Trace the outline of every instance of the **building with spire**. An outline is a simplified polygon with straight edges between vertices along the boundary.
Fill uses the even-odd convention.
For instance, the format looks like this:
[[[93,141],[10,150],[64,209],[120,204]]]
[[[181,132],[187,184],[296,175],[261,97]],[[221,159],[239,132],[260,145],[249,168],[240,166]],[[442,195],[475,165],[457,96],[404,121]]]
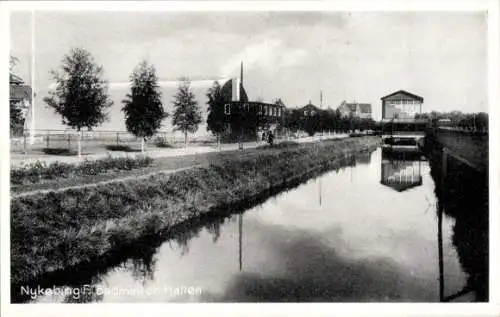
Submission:
[[[227,141],[242,140],[255,140],[259,130],[269,130],[278,131],[282,128],[284,121],[286,107],[282,102],[270,103],[249,100],[247,93],[244,87],[243,74],[243,63],[240,64],[240,77],[231,79],[227,81],[222,85],[221,92],[224,110],[224,118],[225,128],[223,134],[223,139]]]

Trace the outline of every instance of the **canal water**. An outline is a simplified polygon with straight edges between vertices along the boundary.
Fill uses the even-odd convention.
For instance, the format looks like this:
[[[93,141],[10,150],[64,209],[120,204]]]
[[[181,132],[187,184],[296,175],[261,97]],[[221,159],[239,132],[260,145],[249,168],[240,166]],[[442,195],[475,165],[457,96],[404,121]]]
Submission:
[[[437,200],[434,193],[434,182],[430,175],[429,163],[423,159],[399,160],[384,158],[380,148],[366,155],[357,157],[355,165],[328,172],[295,188],[272,197],[263,203],[242,213],[209,221],[179,233],[155,246],[144,246],[140,256],[128,259],[120,264],[92,274],[84,281],[62,283],[54,287],[53,292],[36,297],[32,302],[250,302],[260,301],[287,302],[303,301],[352,302],[378,301],[397,302],[434,302],[440,300],[440,283],[446,296],[459,292],[465,286],[467,279],[452,241],[454,219],[444,214],[442,225],[443,268],[439,269],[439,252]],[[472,301],[475,297],[470,293],[455,299],[459,301]]]

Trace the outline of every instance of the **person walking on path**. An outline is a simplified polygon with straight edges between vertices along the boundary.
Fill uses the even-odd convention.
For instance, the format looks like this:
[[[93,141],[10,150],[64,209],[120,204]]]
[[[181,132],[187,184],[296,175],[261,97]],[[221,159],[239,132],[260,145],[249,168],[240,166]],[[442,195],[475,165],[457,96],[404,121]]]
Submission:
[[[271,145],[272,146],[274,142],[274,135],[272,131],[269,131],[268,136],[268,141],[269,145]]]

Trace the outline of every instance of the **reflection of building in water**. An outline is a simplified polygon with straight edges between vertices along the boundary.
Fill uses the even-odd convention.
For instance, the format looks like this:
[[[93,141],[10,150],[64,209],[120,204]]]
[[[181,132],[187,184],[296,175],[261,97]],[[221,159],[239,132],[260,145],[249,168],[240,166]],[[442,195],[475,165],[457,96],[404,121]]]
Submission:
[[[422,185],[421,166],[421,161],[393,160],[384,160],[383,158],[381,165],[381,184],[388,186],[400,192]]]

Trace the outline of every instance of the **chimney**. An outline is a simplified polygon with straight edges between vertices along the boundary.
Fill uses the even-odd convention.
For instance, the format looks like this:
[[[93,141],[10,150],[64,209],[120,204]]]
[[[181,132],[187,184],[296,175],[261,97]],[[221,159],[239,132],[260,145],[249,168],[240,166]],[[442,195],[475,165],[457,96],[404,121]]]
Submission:
[[[232,85],[232,101],[240,101],[240,92],[241,84],[239,79],[238,78],[234,78],[233,77],[231,87]]]
[[[243,63],[241,60],[240,71],[240,82],[242,86],[243,84]]]

